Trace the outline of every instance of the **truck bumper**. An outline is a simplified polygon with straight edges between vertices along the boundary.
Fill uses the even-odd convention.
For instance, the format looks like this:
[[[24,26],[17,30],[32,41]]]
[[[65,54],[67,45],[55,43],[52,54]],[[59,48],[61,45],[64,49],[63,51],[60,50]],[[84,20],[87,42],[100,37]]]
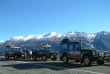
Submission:
[[[104,60],[106,58],[104,57],[94,57],[93,56],[92,61]]]

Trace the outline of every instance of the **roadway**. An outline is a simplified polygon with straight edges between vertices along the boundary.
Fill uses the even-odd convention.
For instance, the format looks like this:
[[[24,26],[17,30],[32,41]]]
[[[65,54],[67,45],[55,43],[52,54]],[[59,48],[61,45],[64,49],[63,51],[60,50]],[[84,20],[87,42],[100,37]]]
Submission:
[[[22,59],[14,60],[12,59],[8,60],[6,59],[2,56],[0,56],[0,74],[110,74],[110,63],[105,63],[104,65],[100,66],[95,63],[91,65],[93,66],[89,67],[85,67],[82,65],[78,63],[73,62],[75,61],[70,61],[70,63],[68,64],[61,63],[63,62],[58,60],[56,61],[50,61],[52,60],[45,61],[37,60],[35,61],[27,59],[27,60]]]

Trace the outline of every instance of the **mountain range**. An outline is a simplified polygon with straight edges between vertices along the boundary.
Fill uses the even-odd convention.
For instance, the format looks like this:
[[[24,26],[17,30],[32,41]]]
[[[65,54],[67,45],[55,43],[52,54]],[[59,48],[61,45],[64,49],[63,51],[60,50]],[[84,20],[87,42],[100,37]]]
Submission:
[[[110,32],[105,31],[101,31],[101,32],[94,33],[78,32],[68,32],[64,34],[59,34],[55,32],[47,33],[40,34],[34,35],[30,34],[25,36],[19,36],[13,37],[5,41],[1,40],[0,43],[0,52],[4,52],[5,47],[4,46],[8,44],[11,45],[19,46],[23,48],[32,49],[33,45],[39,44],[42,43],[47,43],[52,45],[52,47],[55,51],[59,51],[60,47],[60,41],[66,37],[68,37],[70,39],[74,39],[78,40],[80,39],[84,42],[89,42],[93,44],[96,49],[101,50],[110,51],[110,44],[109,46],[110,42]]]

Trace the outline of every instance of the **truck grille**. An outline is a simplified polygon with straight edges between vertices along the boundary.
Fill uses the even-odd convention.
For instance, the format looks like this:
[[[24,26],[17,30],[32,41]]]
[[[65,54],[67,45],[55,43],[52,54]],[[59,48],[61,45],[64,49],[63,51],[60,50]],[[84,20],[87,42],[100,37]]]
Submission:
[[[99,57],[104,57],[104,52],[100,51],[99,52]]]

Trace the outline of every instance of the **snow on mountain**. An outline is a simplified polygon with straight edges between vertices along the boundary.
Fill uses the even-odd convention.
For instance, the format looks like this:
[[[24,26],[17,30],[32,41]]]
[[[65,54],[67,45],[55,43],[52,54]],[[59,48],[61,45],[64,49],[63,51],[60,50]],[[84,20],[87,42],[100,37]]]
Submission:
[[[11,37],[13,38],[9,39],[10,41],[14,40],[17,41],[21,40],[26,41],[30,39],[42,39],[54,37],[59,37],[57,38],[61,37],[61,35],[54,32],[50,32],[52,33],[46,33],[34,35],[29,34],[29,35],[25,36],[21,36]]]
[[[20,41],[21,40],[26,41],[31,39],[35,39],[39,40],[49,38],[56,37],[60,39],[63,39],[65,37],[71,38],[72,37],[83,36],[87,38],[89,40],[93,38],[95,38],[96,34],[94,33],[78,32],[68,32],[62,35],[55,32],[50,32],[52,33],[46,33],[34,35],[28,34],[30,35],[24,36],[19,36],[13,37],[10,39],[8,40],[13,41],[11,40]]]
[[[93,38],[95,38],[96,34],[95,33],[91,33],[81,32],[69,32],[63,35],[64,36],[68,36],[69,38],[74,37],[81,36],[85,37],[89,40]]]
[[[4,42],[6,41],[0,40],[0,44]]]
[[[96,39],[100,39],[100,36],[105,35],[110,35],[110,32],[104,31],[100,31],[102,32],[98,32],[95,38]]]

